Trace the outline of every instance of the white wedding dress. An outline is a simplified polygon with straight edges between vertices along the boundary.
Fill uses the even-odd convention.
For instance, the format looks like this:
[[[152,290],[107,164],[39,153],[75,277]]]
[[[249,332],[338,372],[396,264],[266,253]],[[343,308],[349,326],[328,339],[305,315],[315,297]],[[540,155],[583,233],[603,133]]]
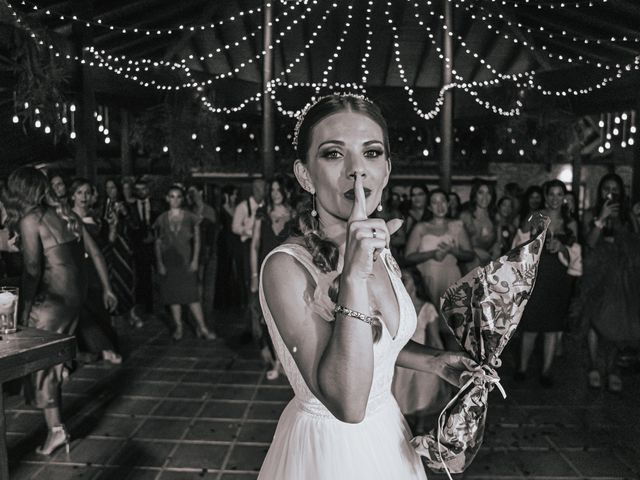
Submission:
[[[411,432],[391,392],[395,364],[398,354],[413,334],[416,327],[416,312],[399,276],[399,271],[388,249],[381,254],[399,303],[400,317],[397,335],[394,339],[384,325],[381,339],[374,346],[374,365],[373,380],[364,420],[357,424],[341,422],[311,393],[279,333],[265,301],[261,273],[259,295],[265,320],[279,358],[295,393],[294,397],[282,413],[272,442],[259,475],[258,480],[410,480],[427,478],[419,456],[410,444]],[[310,253],[301,245],[286,244],[278,247],[270,253],[283,252],[293,256],[306,268],[317,283],[322,274],[313,263]]]

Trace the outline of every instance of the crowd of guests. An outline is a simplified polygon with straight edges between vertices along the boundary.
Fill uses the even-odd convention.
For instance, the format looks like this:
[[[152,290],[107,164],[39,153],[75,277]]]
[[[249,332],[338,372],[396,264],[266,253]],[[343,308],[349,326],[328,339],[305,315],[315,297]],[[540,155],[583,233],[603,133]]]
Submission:
[[[121,317],[138,329],[158,311],[154,304],[166,307],[174,341],[179,342],[184,336],[183,306],[188,306],[197,338],[215,340],[215,312],[237,306],[245,307],[241,321],[244,337],[257,341],[272,381],[282,372],[259,307],[258,286],[261,265],[267,254],[300,228],[297,213],[313,199],[297,190],[291,178],[285,175],[253,180],[249,197],[241,200],[238,186],[222,186],[218,200],[206,199],[199,185],[172,184],[159,199],[152,195],[152,186],[146,178],[109,178],[99,186],[82,177],[69,181],[59,174],[23,167],[10,174],[1,196],[0,275],[3,284],[21,286],[22,324],[75,335],[85,361],[103,360],[117,365],[122,359],[113,322]],[[592,387],[619,392],[623,386],[615,357],[622,347],[640,342],[640,205],[631,207],[620,176],[608,173],[600,182],[594,207],[579,213],[575,198],[558,179],[521,189],[516,183],[507,184],[498,198],[494,183],[479,178],[472,183],[469,198],[462,201],[458,194],[420,184],[388,187],[376,214],[383,219],[403,218],[403,227],[391,237],[389,247],[402,268],[402,279],[418,313],[418,325],[413,340],[439,349],[456,349],[455,341],[439,314],[439,298],[449,286],[471,270],[490,262],[531,237],[530,216],[538,211],[551,219],[535,289],[521,321],[521,348],[515,380],[525,380],[538,333],[544,338],[540,383],[547,388],[553,386],[553,362],[562,344],[562,333],[581,322],[586,326],[590,364],[587,382]],[[394,391],[404,413],[415,415],[415,428],[420,431],[426,414],[438,412],[450,397],[450,386],[435,375],[397,370]],[[48,454],[69,441],[60,417],[60,385],[69,371],[62,365],[33,374],[25,389],[32,403],[44,410],[50,433],[40,453]]]

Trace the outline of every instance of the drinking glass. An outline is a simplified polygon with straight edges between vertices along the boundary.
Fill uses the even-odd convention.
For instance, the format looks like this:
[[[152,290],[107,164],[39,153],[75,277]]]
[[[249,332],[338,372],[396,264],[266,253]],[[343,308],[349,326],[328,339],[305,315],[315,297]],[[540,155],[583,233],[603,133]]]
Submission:
[[[19,291],[19,287],[0,287],[0,334],[8,334],[15,333],[17,329]]]

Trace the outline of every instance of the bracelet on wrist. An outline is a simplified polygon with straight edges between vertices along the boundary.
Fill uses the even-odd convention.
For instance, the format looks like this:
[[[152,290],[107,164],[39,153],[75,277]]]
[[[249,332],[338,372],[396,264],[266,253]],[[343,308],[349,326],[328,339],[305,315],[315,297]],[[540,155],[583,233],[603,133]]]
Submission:
[[[346,307],[340,305],[336,305],[334,309],[334,315],[340,314],[346,316],[354,318],[364,322],[372,326],[375,321],[373,317],[365,315],[366,314],[356,311],[352,310]]]
[[[594,220],[594,226],[601,230],[603,229],[605,225],[604,221],[598,218]]]

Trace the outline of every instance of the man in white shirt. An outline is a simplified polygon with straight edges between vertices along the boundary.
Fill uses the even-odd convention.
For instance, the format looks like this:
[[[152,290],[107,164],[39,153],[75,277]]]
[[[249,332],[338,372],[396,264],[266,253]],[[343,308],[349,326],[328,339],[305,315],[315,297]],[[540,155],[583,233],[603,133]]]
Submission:
[[[248,243],[252,236],[253,226],[255,219],[255,212],[262,206],[264,198],[265,182],[261,179],[255,179],[252,183],[252,195],[247,199],[238,204],[235,209],[232,224],[232,229],[233,233],[239,236],[242,243]]]
[[[242,257],[239,261],[243,278],[243,290],[242,295],[243,303],[248,304],[250,300],[250,282],[251,278],[250,263],[250,256],[251,240],[256,212],[263,204],[265,192],[265,181],[262,179],[254,179],[252,183],[252,195],[247,199],[238,204],[235,209],[232,224],[232,232],[240,237],[242,248]],[[251,327],[251,316],[247,315],[247,322],[245,336],[250,335]]]

